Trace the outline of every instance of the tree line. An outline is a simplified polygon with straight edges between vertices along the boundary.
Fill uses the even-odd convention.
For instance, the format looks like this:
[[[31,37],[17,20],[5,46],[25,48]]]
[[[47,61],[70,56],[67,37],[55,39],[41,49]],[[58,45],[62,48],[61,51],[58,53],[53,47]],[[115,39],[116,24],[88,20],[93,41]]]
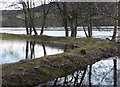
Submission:
[[[101,26],[99,24],[99,22],[105,18],[111,18],[111,20],[109,20],[114,22],[114,30],[112,40],[116,40],[115,39],[117,32],[117,26],[119,22],[117,22],[119,19],[118,15],[119,11],[120,3],[116,2],[50,2],[51,1],[46,2],[45,0],[43,1],[38,1],[41,3],[42,11],[41,9],[42,15],[42,20],[39,20],[42,22],[41,29],[39,33],[38,32],[34,23],[35,19],[35,12],[34,10],[35,6],[35,2],[34,2],[31,0],[27,0],[26,2],[22,0],[20,0],[18,4],[20,4],[22,5],[22,9],[24,14],[24,19],[26,30],[26,34],[31,36],[33,31],[34,35],[42,35],[44,31],[47,19],[49,16],[49,14],[53,13],[59,17],[63,27],[64,27],[65,32],[65,36],[68,37],[76,37],[77,33],[78,26],[82,26],[86,36],[88,38],[92,37],[93,26],[97,28],[97,27]],[[69,34],[70,32],[68,31],[71,31],[71,35]],[[48,4],[49,3],[49,6]]]

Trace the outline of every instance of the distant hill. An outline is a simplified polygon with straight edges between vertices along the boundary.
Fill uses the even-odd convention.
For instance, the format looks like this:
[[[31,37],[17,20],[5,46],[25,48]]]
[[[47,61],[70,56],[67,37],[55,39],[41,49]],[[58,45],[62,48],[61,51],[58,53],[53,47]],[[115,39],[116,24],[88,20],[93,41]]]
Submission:
[[[13,14],[17,14],[15,13],[19,14],[23,11],[21,10],[0,10],[0,12],[3,14],[1,15]]]
[[[1,13],[2,11],[2,15],[1,16],[3,17],[0,17],[0,21],[2,22],[2,26],[5,27],[24,27],[25,25],[23,24],[26,24],[22,22],[24,22],[23,18],[24,18],[23,14],[23,10],[0,10]],[[56,12],[55,10],[56,8],[55,4],[51,3],[44,5],[46,8],[51,7],[51,13],[47,19],[46,27],[47,26],[61,26],[61,23],[59,22],[59,17],[55,18],[54,16]],[[38,6],[34,8],[33,9],[35,13],[35,15],[38,15],[34,17],[36,17],[34,23],[35,21],[35,25],[38,27],[42,25],[41,24],[42,16],[41,18],[43,8],[40,4],[40,6]],[[58,20],[56,20],[57,18]]]
[[[24,27],[25,25],[24,21],[23,18],[24,20],[23,11],[21,10],[0,10],[1,13],[2,11],[2,15],[0,17],[0,21],[2,22],[2,26],[5,27]],[[48,16],[46,23],[46,26],[52,26],[50,27],[55,26],[62,26],[62,24],[61,19],[59,15],[60,15],[56,5],[54,3],[51,3],[44,5],[47,9],[50,5],[51,7],[51,12]],[[42,15],[41,17],[42,13],[42,9],[43,10],[41,5],[36,7],[35,6],[34,11],[36,15],[35,17],[36,17],[34,22],[37,27],[40,27],[42,23]],[[101,20],[97,21],[93,21],[95,22],[93,24],[106,26],[107,25],[112,25],[114,24],[114,20],[112,18],[104,16]],[[114,14],[114,10],[111,3],[109,4],[111,5],[110,8],[111,6],[110,11],[112,8],[113,12],[112,10],[113,14]],[[77,20],[80,22],[81,20],[82,19]],[[82,13],[79,13],[79,17],[80,15]],[[102,7],[101,4],[100,6]]]

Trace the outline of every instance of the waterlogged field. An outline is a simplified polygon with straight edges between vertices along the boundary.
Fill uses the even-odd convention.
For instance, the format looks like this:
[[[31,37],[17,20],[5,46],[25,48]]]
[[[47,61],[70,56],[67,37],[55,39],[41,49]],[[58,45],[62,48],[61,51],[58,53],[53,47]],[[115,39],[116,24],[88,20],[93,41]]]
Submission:
[[[102,39],[107,38],[111,38],[111,37],[113,33],[112,29],[113,31],[113,27],[109,28],[111,27],[106,27],[105,29],[104,27],[100,29],[94,29],[93,32],[93,37],[98,38],[104,38]],[[65,31],[62,30],[65,30],[61,27],[55,28],[51,27],[53,28],[46,28],[43,34],[43,35],[56,36],[65,36]],[[19,34],[26,34],[26,32],[25,28],[0,28],[0,33],[4,33]],[[77,38],[81,37],[85,37],[85,34],[82,28],[80,27],[79,29],[78,27]],[[40,33],[40,29],[38,27],[37,31],[39,35]],[[69,36],[71,32],[69,30]]]
[[[120,61],[119,57],[112,57],[107,59],[106,59],[87,66],[86,69],[82,70],[78,70],[73,73],[69,74],[68,75],[64,77],[56,78],[55,80],[49,81],[45,83],[38,85],[38,87],[42,85],[55,85],[53,86],[60,85],[66,85],[64,86],[73,85],[79,85],[77,86],[84,85],[116,85],[114,84],[120,85]],[[64,52],[67,47],[64,46],[59,44],[51,44],[40,42],[29,41],[17,40],[0,40],[3,43],[0,43],[0,49],[2,49],[2,51],[0,55],[1,56],[0,60],[0,64],[11,63],[17,62],[21,60],[28,59],[32,59],[44,56],[57,54],[62,53]],[[107,38],[111,38],[113,32],[111,29],[101,30],[103,29],[97,30],[97,29],[93,31],[93,37],[98,38],[106,39]],[[47,30],[45,30],[43,34],[45,35],[54,36],[64,36],[65,34],[65,32],[60,28],[50,28]],[[4,33],[19,34],[26,34],[25,28],[1,28],[0,31],[0,33]],[[81,37],[85,37],[84,31],[80,30],[77,33],[77,38]],[[37,28],[38,33],[40,32],[39,28],[38,30]],[[114,62],[115,61],[117,62]],[[115,68],[116,67],[118,68]]]

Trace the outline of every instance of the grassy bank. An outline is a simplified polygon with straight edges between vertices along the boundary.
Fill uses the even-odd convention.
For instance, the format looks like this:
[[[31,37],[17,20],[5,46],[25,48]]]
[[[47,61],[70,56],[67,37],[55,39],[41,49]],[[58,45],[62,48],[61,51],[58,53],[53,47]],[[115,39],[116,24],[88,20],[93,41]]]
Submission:
[[[58,43],[74,45],[76,48],[67,50],[66,52],[59,54],[47,56],[40,58],[28,60],[23,60],[19,62],[10,64],[3,64],[2,66],[3,70],[2,71],[3,85],[37,85],[41,83],[48,82],[46,81],[52,80],[58,77],[64,76],[73,72],[78,69],[83,69],[88,66],[87,65],[95,63],[97,61],[101,60],[101,59],[110,57],[115,56],[119,53],[118,52],[117,44],[109,41],[108,40],[104,40],[92,38],[79,38],[61,37],[42,36],[32,36],[22,35],[6,34],[2,34],[2,39],[17,39],[26,40],[45,41],[56,42]]]

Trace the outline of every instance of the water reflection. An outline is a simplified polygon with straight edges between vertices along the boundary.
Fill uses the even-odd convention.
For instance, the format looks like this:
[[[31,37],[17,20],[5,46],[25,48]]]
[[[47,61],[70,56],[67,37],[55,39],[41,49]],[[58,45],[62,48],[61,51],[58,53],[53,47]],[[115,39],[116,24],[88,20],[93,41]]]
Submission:
[[[71,48],[72,46],[60,44],[59,43],[45,42],[39,42],[31,41],[15,40],[2,40],[2,43],[0,43],[0,49],[2,49],[2,51],[0,55],[3,58],[0,58],[0,64],[9,63],[17,62],[21,60],[27,59],[31,59],[44,56],[48,55],[52,55],[60,53],[62,53],[67,49]]]
[[[114,67],[114,71],[113,69],[114,73],[113,71],[114,76],[113,74],[114,83],[114,87],[117,87],[117,60],[115,59],[113,59]]]
[[[120,83],[120,78],[119,76],[120,72],[120,68],[118,66],[118,61],[120,61],[120,59],[118,58],[108,58],[110,59],[102,60],[100,61],[95,63],[95,64],[90,65],[83,70],[79,70],[71,74],[61,78],[56,78],[55,80],[47,82],[48,83],[41,84],[37,87],[44,87],[42,86],[50,87],[48,86],[54,87],[58,86],[63,87],[82,87],[80,86],[84,87],[83,86],[87,87],[85,86],[89,87],[93,87],[93,84],[96,87],[103,87],[103,85],[107,85],[104,87],[108,86],[106,87],[119,87]]]
[[[26,41],[26,54],[25,58],[28,59],[29,57],[29,51],[30,51],[30,59],[35,58],[35,41]],[[30,50],[29,50],[29,49],[30,49]]]

